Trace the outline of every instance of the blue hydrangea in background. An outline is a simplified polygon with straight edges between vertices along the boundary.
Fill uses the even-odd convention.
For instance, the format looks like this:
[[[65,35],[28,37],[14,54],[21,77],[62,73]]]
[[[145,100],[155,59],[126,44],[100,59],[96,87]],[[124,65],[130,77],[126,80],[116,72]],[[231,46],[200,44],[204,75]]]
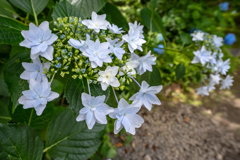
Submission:
[[[154,48],[154,51],[158,53],[159,54],[163,54],[165,50],[163,49],[164,47],[164,45],[160,44],[159,43],[158,48]]]
[[[220,3],[219,6],[221,11],[227,11],[229,6],[229,2],[222,2],[224,3]]]
[[[226,35],[224,39],[224,43],[227,45],[234,45],[232,44],[236,41],[236,37],[235,34],[231,33],[230,33]]]

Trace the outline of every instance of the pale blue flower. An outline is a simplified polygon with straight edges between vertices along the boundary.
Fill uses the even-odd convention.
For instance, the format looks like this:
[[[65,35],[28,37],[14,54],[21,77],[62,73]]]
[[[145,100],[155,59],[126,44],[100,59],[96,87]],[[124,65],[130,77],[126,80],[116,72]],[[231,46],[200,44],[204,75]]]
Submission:
[[[118,59],[122,60],[123,55],[125,52],[126,51],[122,48],[120,47],[123,45],[124,41],[118,42],[120,40],[118,39],[111,40],[110,38],[106,38],[106,39],[109,43],[110,44],[109,47],[111,51],[111,53],[115,53],[114,54]]]
[[[142,44],[146,42],[145,40],[140,37],[140,33],[139,29],[134,30],[131,26],[130,29],[128,33],[128,34],[122,36],[122,39],[128,43],[128,47],[130,52],[132,53],[135,51],[133,50],[139,49],[137,50],[143,51],[141,45],[142,47]]]
[[[135,128],[139,128],[144,123],[144,119],[137,114],[136,113],[141,109],[135,104],[131,104],[130,106],[126,100],[122,98],[119,102],[118,104],[118,108],[115,108],[113,112],[109,114],[110,117],[116,120],[114,124],[114,134],[116,134],[124,127],[126,131],[127,132],[133,135],[136,133]]]
[[[39,55],[51,61],[53,58],[53,51],[54,49],[52,45],[58,38],[59,37],[54,34],[52,34],[52,32],[49,28],[49,22],[45,21],[41,23],[39,27],[38,27],[32,23],[29,24],[29,30],[27,31],[22,31],[21,33],[25,40],[20,43],[20,46],[23,46],[31,49],[31,59],[35,59],[40,56]]]
[[[199,63],[199,62],[203,65],[204,65],[212,59],[211,52],[212,51],[207,51],[205,47],[206,46],[202,46],[201,50],[200,50],[193,52],[195,56],[191,63]]]
[[[30,90],[23,91],[23,96],[20,97],[18,101],[21,105],[22,104],[24,109],[33,108],[35,109],[38,116],[40,116],[45,108],[46,108],[47,102],[51,101],[59,97],[59,94],[55,92],[52,92],[51,89],[50,85],[48,82],[47,78],[43,78],[42,82],[40,83],[33,79],[30,80],[29,86]]]
[[[221,37],[219,37],[215,35],[213,35],[213,44],[218,48],[222,46],[223,44],[223,38]]]
[[[133,28],[134,31],[137,31],[135,30],[139,31],[139,35],[140,33],[139,37],[143,39],[144,39],[143,30],[143,24],[142,26],[139,22],[139,25],[137,21],[136,21],[133,23],[129,22],[128,25],[129,23],[129,28]]]
[[[159,105],[161,104],[160,100],[158,98],[155,94],[158,94],[162,89],[162,85],[149,87],[149,85],[146,81],[142,81],[141,87],[140,91],[133,95],[129,100],[133,100],[133,104],[139,104],[140,106],[143,105],[150,111],[152,107],[152,104]]]
[[[225,79],[223,80],[222,80],[220,89],[230,89],[230,85],[231,87],[233,82],[234,81],[232,76],[227,75]]]
[[[41,82],[44,76],[45,78],[46,76],[43,72],[43,68],[46,68],[48,71],[50,67],[50,63],[49,62],[45,63],[41,63],[40,59],[38,58],[34,59],[33,58],[33,63],[29,63],[23,62],[22,65],[23,66],[25,70],[20,76],[21,79],[27,80],[34,79],[39,82]]]
[[[208,96],[209,94],[208,86],[202,86],[204,87],[200,87],[196,89],[197,91],[196,95],[197,93],[197,95],[206,96],[204,95]]]
[[[117,28],[119,27],[113,24],[112,25],[110,24],[109,23],[108,27],[111,32],[116,34],[120,34],[125,31],[120,30],[123,28]]]
[[[216,67],[217,71],[224,75],[226,75],[227,72],[230,68],[230,59],[225,60],[227,61],[223,61],[221,60],[217,61]]]
[[[91,62],[91,66],[92,68],[96,68],[98,66],[102,67],[103,66],[103,62],[107,63],[111,63],[112,61],[111,56],[110,58],[109,53],[111,53],[111,50],[109,50],[109,43],[107,42],[100,43],[99,39],[97,39],[96,42],[95,42],[91,40],[88,43],[88,47],[82,54],[87,57],[89,57],[89,59]]]
[[[89,129],[92,129],[94,125],[96,122],[100,124],[107,124],[107,120],[106,115],[107,115],[114,110],[106,104],[104,102],[106,98],[106,96],[104,95],[95,97],[85,93],[82,93],[81,97],[82,103],[84,107],[79,111],[79,114],[77,118],[76,119],[77,121],[81,121],[85,120],[87,125]]]
[[[100,31],[100,29],[106,30],[108,25],[109,25],[109,23],[106,19],[105,21],[106,18],[106,14],[101,15],[97,15],[96,12],[93,11],[91,17],[93,19],[89,20],[84,20],[83,19],[82,24],[86,25],[89,29],[94,29],[94,32],[95,30],[98,34]]]
[[[77,40],[73,39],[74,38],[69,39],[68,43],[75,48],[81,50],[79,51],[83,52],[87,49],[89,41],[90,41],[90,37],[87,33],[86,35],[86,40],[85,41],[83,40],[79,40],[81,41]]]
[[[157,38],[160,40],[158,41],[163,41],[163,37],[162,33],[159,33],[157,36]]]
[[[140,61],[139,62],[139,64],[136,69],[137,69],[139,75],[141,75],[147,71],[147,70],[151,72],[152,72],[152,65],[153,65],[157,64],[155,63],[156,57],[153,55],[151,55],[151,51],[150,50],[147,54],[147,55],[144,56],[139,58],[135,53],[134,56],[135,54],[135,58],[132,59]]]

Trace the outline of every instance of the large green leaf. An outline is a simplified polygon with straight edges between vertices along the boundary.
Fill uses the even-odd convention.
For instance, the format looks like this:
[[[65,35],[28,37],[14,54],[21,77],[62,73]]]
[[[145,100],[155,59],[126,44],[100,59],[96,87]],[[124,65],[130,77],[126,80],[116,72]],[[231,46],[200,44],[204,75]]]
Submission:
[[[72,79],[71,77],[67,83],[65,91],[65,96],[70,105],[70,107],[77,115],[82,107],[83,108],[82,102],[81,99],[81,95],[83,92],[88,93],[88,90],[87,81],[85,78],[81,79]],[[100,84],[92,84],[90,85],[91,91],[91,95],[94,96],[106,95],[106,96],[105,103],[109,97],[110,91],[108,88],[106,91],[104,91],[102,90]]]
[[[23,30],[27,30],[28,28],[28,27],[17,21],[9,18],[7,18],[0,16],[0,44],[4,44],[19,45],[20,42],[24,39],[22,35],[21,36],[21,31]]]
[[[21,126],[17,126],[13,125],[14,126],[1,125],[0,123],[0,144],[1,148],[0,152],[4,152],[6,154],[12,157],[12,159],[27,160],[42,160],[43,150],[43,142],[40,136],[33,129],[26,125]]]
[[[119,27],[121,27],[125,30],[129,29],[128,28],[128,24],[126,18],[124,17],[123,16],[119,10],[116,6],[110,3],[106,3],[105,7],[102,10],[103,12],[107,14],[107,19],[110,19],[111,22]]]
[[[156,11],[152,10],[152,11],[149,9],[145,7],[141,10],[141,16],[143,24],[149,29],[147,30],[151,30],[153,32],[158,32],[162,33],[162,34],[164,38],[165,40],[166,38],[166,32],[164,27],[163,26],[162,20],[161,18]]]
[[[43,152],[48,152],[52,158],[65,157],[68,153],[68,160],[82,160],[87,159],[96,152],[98,148],[101,143],[102,138],[105,129],[105,125],[101,125],[96,123],[93,128],[94,129],[89,130],[86,125],[84,121],[78,122],[76,121],[76,117],[73,116],[73,111],[66,109],[60,113],[54,118],[49,127],[47,131],[46,142],[46,146]]]
[[[5,17],[9,17],[13,18],[13,15],[17,15],[15,11],[11,5],[7,0],[0,0],[1,7],[0,8],[0,16]]]
[[[54,8],[52,16],[54,21],[57,21],[57,18],[62,17],[68,17],[72,16],[76,17],[80,17],[84,18],[83,17],[78,9],[76,9],[76,7],[72,5],[68,2],[64,0],[64,1],[61,2],[57,4],[56,5]]]
[[[3,96],[7,96],[8,98],[9,95],[6,84],[5,83],[3,77],[3,68],[1,65],[0,70],[0,95]]]
[[[11,99],[13,103],[13,111],[12,109],[13,113],[15,109],[18,105],[18,100],[22,94],[22,91],[28,89],[28,82],[25,80],[20,79],[20,75],[24,70],[24,68],[22,66],[22,62],[29,62],[30,60],[30,53],[29,51],[26,51],[15,54],[7,63],[6,63],[3,70],[4,80],[7,86]]]
[[[70,4],[76,7],[81,13],[83,15],[88,18],[89,17],[91,16],[92,11],[98,12],[99,11],[103,8],[107,1],[108,0],[67,0]],[[64,0],[59,0],[62,1]]]
[[[49,0],[10,0],[11,3],[16,7],[26,12],[31,14],[32,15],[36,14],[37,15],[45,8],[48,3]]]
[[[159,69],[154,66],[153,67],[153,71],[151,72],[148,71],[146,72],[142,75],[141,76],[140,78],[142,82],[143,80],[145,81],[151,86],[157,86],[162,84],[161,79],[161,75],[159,71]]]
[[[0,123],[4,124],[8,123],[11,119],[11,117],[9,115],[8,110],[6,104],[1,101],[0,102],[0,112],[1,110],[0,115]]]
[[[11,111],[12,109],[12,104],[10,101],[8,109],[13,122],[20,123],[26,123],[30,126],[36,129],[42,129],[46,127],[52,119],[54,115],[54,104],[53,102],[49,102],[43,112],[41,116],[36,115],[36,112],[34,108],[25,109],[24,110],[22,105],[19,105],[15,110],[14,114],[13,115]]]
[[[175,70],[175,72],[177,80],[181,79],[185,74],[185,69],[186,71],[184,64],[181,62],[182,63],[178,64]]]

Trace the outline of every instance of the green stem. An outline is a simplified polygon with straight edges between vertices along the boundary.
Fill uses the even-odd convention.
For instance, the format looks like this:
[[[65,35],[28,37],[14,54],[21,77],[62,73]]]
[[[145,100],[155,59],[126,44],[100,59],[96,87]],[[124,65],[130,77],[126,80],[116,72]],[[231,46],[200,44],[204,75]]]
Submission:
[[[38,26],[38,21],[37,17],[33,4],[32,0],[29,1],[31,1],[31,5],[33,12],[36,25]]]
[[[163,48],[161,49],[172,51],[181,52],[181,51],[168,48]],[[144,44],[143,43],[144,46],[152,48],[159,48],[156,46],[152,46]]]
[[[31,112],[28,124],[29,127],[30,125],[31,121],[34,108],[33,110],[32,108]]]

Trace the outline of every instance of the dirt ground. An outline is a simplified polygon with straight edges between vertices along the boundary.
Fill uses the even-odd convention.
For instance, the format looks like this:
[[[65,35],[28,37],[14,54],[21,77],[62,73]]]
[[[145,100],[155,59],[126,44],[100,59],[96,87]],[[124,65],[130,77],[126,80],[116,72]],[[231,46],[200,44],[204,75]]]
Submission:
[[[142,127],[136,130],[136,135],[134,136],[130,146],[125,146],[117,147],[117,157],[113,160],[240,160],[240,75],[238,70],[235,74],[233,87],[229,90],[218,91],[212,92],[210,96],[201,98],[202,97],[197,97],[199,102],[198,105],[189,104],[185,102],[181,103],[180,102],[174,103],[170,101],[163,101],[161,106],[156,106],[149,112],[143,107],[139,114],[144,118],[145,122]],[[116,146],[119,142],[123,142],[121,137],[116,137],[112,135],[112,141]]]

